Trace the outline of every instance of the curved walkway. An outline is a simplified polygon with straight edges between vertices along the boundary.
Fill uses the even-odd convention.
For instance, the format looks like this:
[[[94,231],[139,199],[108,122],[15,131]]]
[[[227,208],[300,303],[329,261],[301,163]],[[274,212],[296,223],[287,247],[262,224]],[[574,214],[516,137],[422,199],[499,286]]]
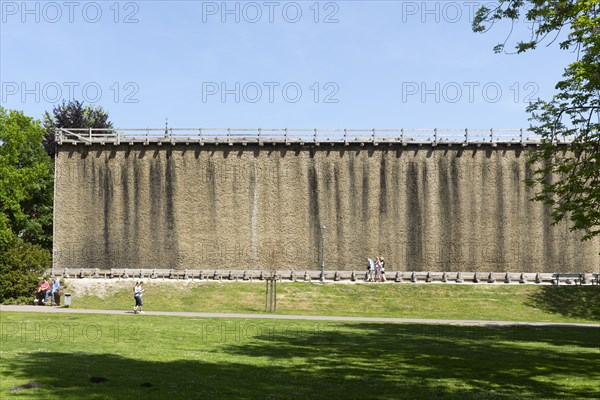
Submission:
[[[144,311],[144,315],[157,316],[169,316],[211,318],[233,318],[256,319],[301,320],[332,321],[363,322],[394,323],[450,324],[457,325],[465,325],[486,326],[490,327],[499,326],[512,326],[517,325],[538,326],[542,327],[547,326],[582,327],[600,328],[600,323],[595,324],[573,323],[535,322],[468,320],[432,319],[398,318],[365,317],[351,316],[321,316],[299,315],[271,314],[214,313],[194,312]],[[0,312],[27,312],[50,313],[93,314],[128,315],[133,315],[133,311],[113,310],[83,309],[78,309],[58,307],[34,306],[0,305]]]

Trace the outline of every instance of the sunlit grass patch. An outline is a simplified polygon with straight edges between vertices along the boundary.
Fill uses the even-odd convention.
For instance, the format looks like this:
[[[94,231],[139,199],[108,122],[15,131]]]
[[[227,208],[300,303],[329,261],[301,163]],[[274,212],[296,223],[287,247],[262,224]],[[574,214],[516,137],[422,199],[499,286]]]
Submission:
[[[530,285],[483,284],[479,285],[429,284],[327,284],[282,282],[277,284],[277,313],[287,314],[422,318],[562,322],[600,322],[600,288],[596,286],[574,287],[561,287]],[[265,309],[265,282],[202,282],[147,280],[145,298],[147,309],[166,311],[232,312],[262,313]],[[94,287],[88,288],[85,292],[78,290],[78,280],[72,280],[73,307],[107,309],[129,309],[133,307],[132,282],[111,282],[112,287],[102,296],[94,296]]]

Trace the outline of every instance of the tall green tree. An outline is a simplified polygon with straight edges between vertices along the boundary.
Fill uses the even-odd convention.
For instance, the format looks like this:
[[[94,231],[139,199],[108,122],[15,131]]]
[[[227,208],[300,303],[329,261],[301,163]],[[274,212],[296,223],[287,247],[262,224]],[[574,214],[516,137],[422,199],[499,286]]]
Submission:
[[[53,164],[42,145],[42,138],[46,131],[39,122],[17,111],[8,111],[0,106],[0,301],[21,296],[30,296],[35,289],[37,281],[44,270],[50,267],[52,240],[53,172]]]
[[[502,42],[494,47],[495,52],[511,51],[518,54],[536,49],[540,45],[558,45],[560,49],[573,53],[573,61],[565,67],[563,77],[555,86],[556,91],[551,99],[540,99],[528,106],[527,111],[531,113],[532,130],[541,136],[542,144],[538,150],[533,152],[530,161],[534,168],[533,176],[526,183],[538,189],[535,199],[552,207],[552,217],[555,224],[567,217],[571,222],[571,229],[580,231],[584,241],[600,234],[600,0],[498,0],[493,7],[483,6],[477,11],[473,24],[474,32],[487,32],[496,22],[505,21],[512,23],[525,20],[531,27],[530,36],[526,38],[513,38],[511,28]],[[570,142],[567,147],[558,143]]]
[[[53,165],[42,145],[42,139],[46,131],[40,123],[18,111],[8,111],[0,107],[0,246],[10,243],[15,237],[51,250],[52,242],[53,173]]]
[[[63,101],[63,103],[54,107],[51,114],[46,112],[44,116],[44,125],[47,131],[44,137],[43,143],[47,153],[54,159],[55,155],[55,133],[60,128],[113,128],[112,124],[109,120],[108,114],[102,107],[89,105],[85,106],[82,102],[76,100],[67,102]]]

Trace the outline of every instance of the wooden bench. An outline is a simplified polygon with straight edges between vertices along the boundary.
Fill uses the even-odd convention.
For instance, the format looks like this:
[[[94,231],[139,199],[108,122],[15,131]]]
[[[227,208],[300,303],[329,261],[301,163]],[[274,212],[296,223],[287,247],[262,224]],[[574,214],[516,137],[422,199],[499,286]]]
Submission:
[[[232,281],[233,280],[237,282],[238,280],[238,272],[234,270],[230,270],[228,274],[228,280]]]
[[[569,284],[572,279],[576,284],[582,285],[582,284],[585,279],[585,275],[582,273],[556,273],[558,274],[553,274],[553,283],[557,285],[558,286],[561,280]]]
[[[217,270],[215,270],[213,274],[212,272],[212,279],[215,280],[222,281],[222,277],[223,273],[221,271]]]
[[[62,291],[62,286],[57,293],[54,294],[54,301],[52,301],[52,293],[48,293],[48,302],[44,301],[46,296],[47,295],[43,292],[38,292],[36,291],[34,295],[33,305],[42,306],[47,305],[54,306],[60,306],[60,299]]]
[[[156,279],[163,278],[161,279],[169,278],[171,273],[171,269],[152,269],[149,276],[152,279]]]
[[[126,270],[124,269],[115,269],[111,268],[110,273],[110,277],[113,278],[125,278],[125,279],[129,278],[129,277]]]

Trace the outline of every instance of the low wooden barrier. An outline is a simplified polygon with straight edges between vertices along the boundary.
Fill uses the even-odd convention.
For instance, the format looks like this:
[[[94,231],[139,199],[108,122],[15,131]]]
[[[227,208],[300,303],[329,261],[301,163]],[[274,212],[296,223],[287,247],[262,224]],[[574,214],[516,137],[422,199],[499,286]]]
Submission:
[[[268,277],[273,277],[276,281],[303,282],[319,282],[321,278],[321,270],[270,270],[230,269],[188,269],[184,270],[164,269],[91,269],[81,268],[49,271],[52,276],[65,278],[114,279],[187,280],[194,281],[242,281],[246,282],[263,281]],[[385,271],[385,281],[399,283],[465,283],[488,284],[500,283],[537,284],[557,284],[557,275],[566,276],[571,275],[559,273],[489,272],[467,272],[463,271],[453,272],[407,271]],[[325,271],[324,280],[328,282],[366,282],[368,277],[366,270],[355,270],[353,271]],[[580,274],[582,278],[573,283],[588,285],[598,284],[599,274]]]

